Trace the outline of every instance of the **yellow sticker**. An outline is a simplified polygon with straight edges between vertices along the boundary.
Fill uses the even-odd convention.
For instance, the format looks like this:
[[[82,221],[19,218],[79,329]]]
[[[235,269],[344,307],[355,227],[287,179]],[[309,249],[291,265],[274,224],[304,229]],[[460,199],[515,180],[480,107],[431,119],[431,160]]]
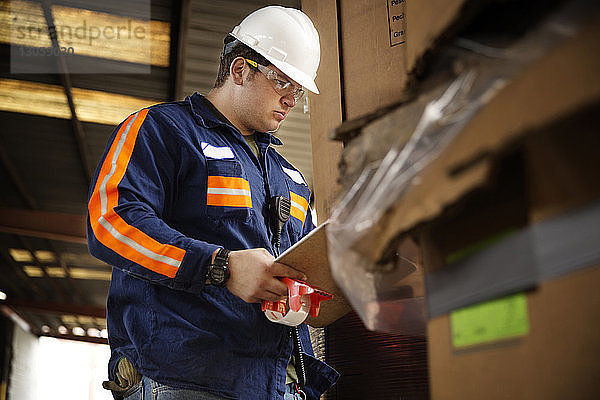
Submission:
[[[455,348],[459,348],[523,336],[529,333],[529,323],[527,307],[527,300],[525,294],[521,293],[471,306],[451,312],[450,316],[452,343]]]

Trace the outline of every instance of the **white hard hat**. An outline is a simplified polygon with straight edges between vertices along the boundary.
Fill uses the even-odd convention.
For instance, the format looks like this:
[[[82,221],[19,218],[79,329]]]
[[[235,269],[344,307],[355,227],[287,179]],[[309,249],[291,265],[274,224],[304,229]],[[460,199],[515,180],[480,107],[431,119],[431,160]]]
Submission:
[[[307,89],[317,94],[319,93],[314,81],[320,60],[320,47],[318,33],[308,16],[298,9],[275,6],[268,6],[255,11],[247,16],[239,25],[234,28],[230,34],[237,39],[259,53],[280,70],[289,77]]]

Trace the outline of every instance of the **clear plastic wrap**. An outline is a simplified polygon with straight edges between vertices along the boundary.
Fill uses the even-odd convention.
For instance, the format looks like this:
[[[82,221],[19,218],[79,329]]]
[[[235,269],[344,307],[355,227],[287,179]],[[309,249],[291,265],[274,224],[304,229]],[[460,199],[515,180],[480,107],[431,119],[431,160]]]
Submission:
[[[412,184],[418,184],[420,172],[446,148],[465,125],[517,72],[546,52],[559,41],[575,34],[579,13],[570,9],[570,14],[563,12],[550,18],[538,29],[507,49],[496,49],[467,40],[459,40],[454,44],[463,51],[458,59],[463,71],[448,83],[428,92],[433,100],[427,102],[409,140],[394,144],[383,160],[366,168],[333,211],[327,233],[332,275],[352,306],[368,329],[407,335],[424,335],[427,316],[421,267],[398,252],[384,260],[370,260],[356,249],[358,243],[377,240],[371,237],[373,229]]]
[[[472,70],[460,75],[444,92],[439,98],[427,104],[422,116],[409,141],[402,148],[394,145],[379,165],[367,168],[333,212],[328,232],[329,255],[332,275],[368,329],[412,335],[421,335],[425,334],[426,308],[424,297],[409,294],[423,292],[413,287],[402,295],[396,294],[407,275],[423,273],[417,265],[410,266],[416,261],[402,258],[387,270],[383,271],[352,248],[352,244],[362,239],[372,226],[378,222],[385,211],[398,199],[419,173],[446,145],[458,130],[460,123],[476,110],[477,101],[468,101],[472,93],[476,72]],[[403,264],[403,269],[397,266]]]

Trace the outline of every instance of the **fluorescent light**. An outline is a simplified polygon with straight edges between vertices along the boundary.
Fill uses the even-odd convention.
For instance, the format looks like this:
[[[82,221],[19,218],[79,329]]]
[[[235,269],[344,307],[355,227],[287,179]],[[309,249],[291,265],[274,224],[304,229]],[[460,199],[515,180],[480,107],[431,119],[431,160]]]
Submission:
[[[61,321],[65,324],[69,325],[73,325],[78,323],[77,316],[73,315],[62,315],[61,317]]]
[[[49,277],[56,278],[62,278],[66,277],[66,273],[64,269],[60,267],[46,267],[46,273],[47,273]]]
[[[54,263],[56,262],[56,258],[54,253],[50,251],[42,250],[38,250],[34,252],[36,258],[42,263]]]
[[[106,281],[110,281],[112,273],[110,270],[100,270],[85,268],[70,268],[69,271],[71,277],[76,279],[101,280]]]
[[[7,298],[7,296],[5,292],[1,291],[0,292],[0,300],[6,300]]]
[[[63,86],[8,79],[0,79],[0,110],[6,111],[46,116],[63,119],[71,119],[71,114],[64,91]],[[132,113],[140,109],[157,103],[157,101],[130,96],[77,88],[72,88],[72,93],[77,112],[78,119],[85,122],[93,122],[102,124],[115,125],[123,121]]]
[[[14,261],[19,262],[32,262],[33,260],[32,254],[27,250],[23,249],[18,249],[10,248],[9,251],[10,256],[12,257]],[[2,108],[2,105],[0,105],[0,108]],[[0,89],[1,93],[2,89]]]
[[[101,337],[101,331],[96,328],[89,328],[87,331],[87,335],[91,337]]]
[[[91,280],[110,281],[112,273],[110,270],[101,270],[85,268],[69,268],[69,273],[71,278],[76,279]],[[41,267],[29,265],[25,265],[23,268],[24,272],[30,277],[35,277],[37,278],[44,277],[44,271]],[[56,278],[66,278],[66,273],[64,269],[60,267],[45,267],[46,272],[49,277]]]
[[[94,317],[79,315],[77,319],[78,319],[79,323],[83,325],[90,325],[94,324]]]
[[[85,336],[86,333],[84,329],[80,327],[76,327],[72,329],[73,334],[77,336]]]
[[[35,266],[27,265],[23,267],[24,272],[30,277],[43,277],[44,275],[42,268]]]

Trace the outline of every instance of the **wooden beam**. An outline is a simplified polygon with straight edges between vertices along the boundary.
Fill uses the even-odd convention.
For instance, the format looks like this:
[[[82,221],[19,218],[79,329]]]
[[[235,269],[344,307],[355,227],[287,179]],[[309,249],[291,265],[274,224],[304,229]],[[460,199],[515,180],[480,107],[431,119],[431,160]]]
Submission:
[[[150,66],[169,67],[170,23],[151,19],[151,15],[138,7],[135,17],[58,4],[53,4],[52,10],[57,26],[59,42],[68,49],[72,48],[76,56],[88,56],[148,67],[148,72]],[[0,3],[0,21],[11,21],[10,29],[0,29],[0,43],[27,48],[47,48],[52,46],[51,39],[38,34],[46,31],[45,17],[38,1],[12,1]],[[85,6],[86,2],[56,1],[56,3],[71,4],[78,4]],[[147,4],[151,2],[136,1],[127,3]],[[99,72],[100,68],[89,72]],[[136,33],[140,30],[141,37]]]
[[[52,212],[26,210],[0,207],[0,232],[56,240],[86,244],[86,221],[83,215]]]
[[[71,115],[62,86],[43,83],[4,78],[0,78],[0,110],[11,112],[45,116],[62,119],[70,119]],[[126,95],[74,87],[71,91],[74,97],[78,117],[81,121],[109,125],[108,130],[126,119],[129,114],[145,107],[159,103],[156,99],[147,99]],[[100,104],[103,111],[97,110]]]

